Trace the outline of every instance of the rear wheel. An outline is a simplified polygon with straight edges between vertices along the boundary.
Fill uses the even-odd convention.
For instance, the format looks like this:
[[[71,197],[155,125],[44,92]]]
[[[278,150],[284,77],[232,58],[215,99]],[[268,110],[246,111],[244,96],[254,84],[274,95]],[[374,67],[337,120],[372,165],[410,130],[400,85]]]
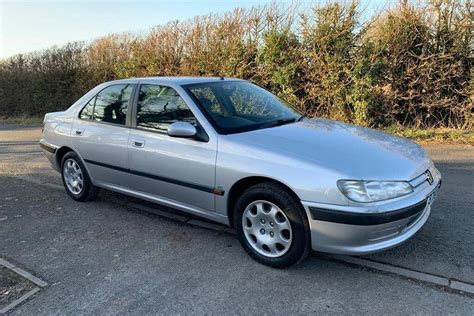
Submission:
[[[306,257],[310,249],[310,236],[309,225],[303,208],[298,200],[284,188],[276,184],[270,183],[262,183],[254,186],[245,191],[236,203],[234,214],[234,223],[239,240],[248,254],[258,262],[276,268],[285,268],[298,263]]]
[[[67,152],[64,156],[62,160],[61,167],[61,171],[63,183],[68,195],[72,197],[75,201],[88,201],[94,199],[97,195],[99,191],[99,188],[93,185],[88,174],[86,169],[82,162],[79,158],[76,153],[72,152]]]

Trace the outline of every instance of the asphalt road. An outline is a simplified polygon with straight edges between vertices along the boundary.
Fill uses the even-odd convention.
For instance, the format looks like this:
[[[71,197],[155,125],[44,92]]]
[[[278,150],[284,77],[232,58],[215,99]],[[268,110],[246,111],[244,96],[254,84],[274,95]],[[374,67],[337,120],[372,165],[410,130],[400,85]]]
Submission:
[[[288,270],[274,270],[256,263],[246,255],[232,234],[191,225],[136,209],[136,205],[151,206],[135,199],[111,192],[102,192],[97,201],[86,203],[73,202],[63,190],[59,175],[51,169],[37,146],[40,130],[35,127],[25,128],[0,126],[0,256],[46,281],[49,285],[14,310],[12,314],[117,314],[170,313],[191,314],[249,313],[284,314],[330,313],[345,314],[363,313],[378,314],[473,314],[474,298],[466,293],[451,291],[425,283],[342,263],[315,253],[300,265]],[[474,148],[469,146],[430,145],[426,147],[443,175],[443,187],[427,224],[413,239],[398,248],[382,253],[363,257],[371,260],[474,284]],[[155,205],[157,210],[170,210]]]

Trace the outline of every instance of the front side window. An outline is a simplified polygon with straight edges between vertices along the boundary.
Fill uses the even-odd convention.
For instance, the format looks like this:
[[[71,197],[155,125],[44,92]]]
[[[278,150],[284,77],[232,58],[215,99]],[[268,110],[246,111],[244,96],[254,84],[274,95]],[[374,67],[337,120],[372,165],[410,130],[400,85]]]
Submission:
[[[81,119],[91,120],[121,125],[125,125],[127,111],[134,85],[130,84],[119,84],[117,85],[113,85],[106,88],[99,92],[81,111],[79,115]]]
[[[197,121],[193,114],[185,102],[174,89],[166,86],[152,85],[145,84],[147,85],[141,85],[139,95],[137,106],[136,124],[138,128],[140,128],[162,132],[166,132],[169,125],[175,122],[187,122],[195,126],[197,125]]]
[[[242,81],[220,81],[187,85],[184,87],[207,114],[219,132],[226,134],[246,131],[270,127],[295,122],[302,116],[287,103],[271,93],[264,89],[248,82]]]

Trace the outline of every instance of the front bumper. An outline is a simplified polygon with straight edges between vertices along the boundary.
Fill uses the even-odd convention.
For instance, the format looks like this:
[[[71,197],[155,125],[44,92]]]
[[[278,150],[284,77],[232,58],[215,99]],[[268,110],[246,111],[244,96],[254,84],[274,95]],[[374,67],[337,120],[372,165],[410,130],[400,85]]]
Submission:
[[[432,185],[426,183],[412,196],[406,199],[371,207],[327,205],[305,201],[302,202],[308,216],[311,232],[312,250],[323,252],[351,255],[362,255],[381,251],[392,248],[404,242],[413,236],[425,223],[430,215],[433,196],[441,186],[441,180],[440,175]]]

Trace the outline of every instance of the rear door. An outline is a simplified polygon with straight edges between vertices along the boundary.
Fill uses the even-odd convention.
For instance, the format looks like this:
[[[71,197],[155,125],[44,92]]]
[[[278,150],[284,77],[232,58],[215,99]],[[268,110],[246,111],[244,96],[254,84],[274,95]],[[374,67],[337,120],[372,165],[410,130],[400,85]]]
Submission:
[[[180,121],[190,123],[198,128],[202,128],[192,111],[175,89],[164,85],[142,84],[139,88],[136,105],[135,128],[131,129],[129,145],[130,167],[133,179],[131,183],[135,190],[152,194],[173,201],[182,203],[208,211],[214,211],[215,175],[215,164],[217,152],[217,143],[215,139],[205,141],[189,138],[180,138],[172,137],[167,134],[167,129],[170,124]]]
[[[135,86],[134,84],[115,84],[107,87],[102,90],[93,98],[88,102],[75,119],[72,131],[73,146],[80,156],[85,162],[94,180],[126,187],[130,177],[129,170],[128,148],[127,147],[130,134],[130,120],[131,102]]]

